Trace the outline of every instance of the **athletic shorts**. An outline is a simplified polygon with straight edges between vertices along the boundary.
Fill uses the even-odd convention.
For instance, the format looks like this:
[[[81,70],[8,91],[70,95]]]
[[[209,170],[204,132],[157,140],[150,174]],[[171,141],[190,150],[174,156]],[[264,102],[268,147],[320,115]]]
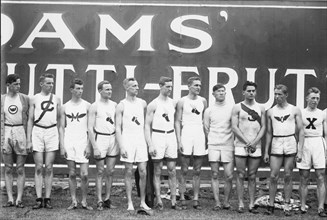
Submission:
[[[107,135],[95,134],[96,136],[95,140],[98,148],[100,152],[100,159],[103,159],[108,156],[111,157],[115,157],[119,155],[119,148],[116,142],[116,139],[114,134],[112,135]]]
[[[73,161],[77,163],[87,163],[90,161],[85,157],[84,153],[88,143],[87,133],[83,136],[82,135],[77,138],[75,138],[71,136],[65,135],[64,145],[67,153],[67,158],[65,159]]]
[[[297,152],[297,142],[295,138],[295,136],[290,136],[286,137],[273,137],[272,141],[271,150],[271,156],[290,156],[294,155],[295,156]]]
[[[211,162],[216,162],[229,163],[234,161],[234,151],[218,150],[210,149],[209,147],[208,154],[208,161]]]
[[[181,136],[181,140],[183,147],[183,155],[188,156],[192,155],[197,156],[203,156],[208,154],[208,152],[205,148],[205,137],[204,133],[203,128],[202,126],[184,126],[182,129]]]
[[[314,170],[315,169],[325,169],[326,166],[325,161],[325,156],[326,158],[325,151],[326,145],[325,140],[321,137],[306,137],[304,140],[303,152],[302,157],[302,161],[299,163],[297,163],[297,168],[302,169],[311,169],[313,165]]]
[[[127,158],[120,157],[122,158],[119,159],[123,162],[134,163],[147,162],[148,160],[148,152],[147,145],[145,141],[144,133],[138,134],[129,134],[123,133],[122,136],[122,143],[127,152]]]
[[[5,154],[10,154],[15,153],[18,155],[27,155],[26,143],[26,139],[25,130],[23,126],[16,126],[12,127],[8,126],[5,126],[4,133],[4,144],[2,147],[2,152]]]
[[[244,146],[235,146],[235,156],[240,157],[246,157],[261,158],[262,154],[262,152],[261,147],[258,147],[254,153],[248,152]]]
[[[59,137],[58,130],[57,126],[52,127],[47,129],[35,126],[33,126],[32,135],[32,137],[33,151],[40,152],[50,152],[55,151],[59,149]]]
[[[175,132],[174,131],[170,133],[164,133],[152,132],[152,141],[154,146],[155,146],[157,153],[155,157],[152,157],[153,160],[160,160],[164,158],[169,159],[177,159],[177,144]]]

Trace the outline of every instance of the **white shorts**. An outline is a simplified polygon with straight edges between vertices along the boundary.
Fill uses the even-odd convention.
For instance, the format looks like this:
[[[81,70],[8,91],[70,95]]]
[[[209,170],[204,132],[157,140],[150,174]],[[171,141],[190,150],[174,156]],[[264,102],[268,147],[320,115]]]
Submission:
[[[208,152],[208,158],[209,162],[216,162],[229,163],[234,161],[234,151],[219,150],[209,149]]]
[[[171,159],[177,159],[177,145],[176,136],[174,131],[170,132],[172,133],[164,133],[152,132],[152,140],[153,144],[155,147],[157,152],[156,157],[152,157],[153,160],[160,160],[164,158]]]
[[[136,163],[144,162],[148,161],[148,151],[146,141],[145,143],[144,133],[140,134],[129,134],[123,133],[122,136],[122,143],[127,152],[127,158],[120,157],[121,162]]]
[[[290,156],[294,155],[295,156],[297,152],[297,142],[294,135],[286,137],[273,137],[272,141],[271,150],[271,155],[274,156]]]
[[[313,165],[314,170],[315,169],[325,169],[326,165],[325,162],[325,151],[326,145],[325,140],[321,137],[306,137],[304,140],[302,159],[301,163],[297,163],[297,168],[302,169],[311,169]]]
[[[181,137],[181,141],[183,146],[183,155],[189,156],[193,154],[195,156],[203,156],[208,154],[208,152],[205,148],[205,137],[204,133],[203,128],[202,126],[189,126],[185,127],[185,125],[182,129]]]
[[[95,138],[97,146],[100,152],[100,159],[103,159],[108,156],[111,157],[115,157],[119,155],[119,148],[116,142],[115,134],[111,135],[94,134],[96,135],[96,138]]]
[[[262,154],[261,146],[257,148],[255,152],[253,153],[247,151],[244,147],[245,146],[235,146],[235,156],[242,157],[246,157],[259,158],[263,155]]]
[[[38,127],[33,125],[32,136],[33,151],[42,152],[50,152],[55,151],[59,149],[59,137],[58,130],[57,126],[52,127],[47,129]]]
[[[10,154],[14,153],[18,155],[27,155],[25,130],[23,126],[23,125],[19,126],[15,126],[13,127],[9,126],[5,126],[4,133],[4,144],[2,147],[2,152],[5,154]]]
[[[78,138],[74,138],[70,136],[66,136],[65,134],[65,141],[64,139],[65,144],[64,144],[66,152],[67,152],[67,158],[65,159],[73,161],[77,163],[87,163],[90,161],[84,156],[84,152],[88,144],[88,141],[87,134],[86,132],[84,136],[79,136]]]

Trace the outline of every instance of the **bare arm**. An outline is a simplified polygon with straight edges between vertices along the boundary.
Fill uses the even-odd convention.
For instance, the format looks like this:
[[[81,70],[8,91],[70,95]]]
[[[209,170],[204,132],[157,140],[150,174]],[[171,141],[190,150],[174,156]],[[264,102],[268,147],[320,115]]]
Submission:
[[[116,130],[116,139],[119,146],[121,155],[123,158],[127,158],[127,153],[123,145],[122,138],[122,125],[123,115],[124,107],[123,103],[119,103],[116,108],[115,116]]]
[[[182,119],[183,105],[183,101],[182,99],[178,101],[177,105],[175,121],[175,130],[178,146],[179,150],[181,151],[183,150],[182,148],[181,137],[181,133],[182,125],[181,127]]]
[[[239,105],[235,105],[232,110],[232,129],[235,136],[243,142],[244,142],[245,145],[248,145],[249,143],[248,139],[244,136],[242,132],[239,128],[239,117],[240,109]]]
[[[206,137],[208,137],[209,132],[210,128],[210,112],[209,108],[207,108],[204,113],[203,120],[203,124]]]
[[[67,156],[64,143],[64,131],[66,123],[65,109],[65,105],[64,107],[63,105],[60,111],[60,115],[59,128],[60,148],[60,153],[61,157],[66,158]]]
[[[88,134],[89,140],[91,143],[93,147],[94,153],[94,158],[96,158],[100,157],[100,153],[95,140],[95,134],[94,129],[96,116],[97,106],[96,104],[92,104],[90,107],[88,117]]]
[[[27,149],[29,152],[33,152],[32,137],[32,132],[34,121],[34,113],[35,107],[34,98],[32,98],[28,101],[30,101],[29,108],[28,120],[27,125]]]
[[[267,115],[267,124],[266,141],[265,150],[264,161],[267,163],[269,161],[269,157],[268,155],[269,149],[271,145],[272,139],[272,131],[273,133],[271,118],[271,110],[268,110]]]
[[[261,106],[261,127],[256,137],[251,143],[251,145],[256,146],[264,135],[266,128],[266,114],[265,110],[263,106]]]
[[[303,149],[304,139],[304,133],[302,117],[300,109],[296,107],[294,111],[295,111],[295,116],[296,126],[299,133],[298,134],[299,138],[298,145],[297,162],[301,162],[302,158]]]
[[[327,143],[327,110],[326,108],[324,112],[323,123],[322,121],[323,125],[323,135],[325,139],[325,143]],[[325,154],[327,160],[327,148],[325,148],[326,151]]]
[[[86,148],[84,152],[84,156],[88,159],[89,158],[91,154],[91,151],[92,145],[88,134],[87,141],[88,142]],[[87,103],[87,126],[89,123],[89,117],[88,119],[91,104],[89,103]]]
[[[151,127],[156,106],[154,102],[152,102],[148,105],[147,109],[145,121],[145,129],[144,127],[145,137],[146,141],[149,148],[149,151],[150,155],[155,156],[156,156],[155,146],[153,144],[151,137],[151,131],[152,131]]]

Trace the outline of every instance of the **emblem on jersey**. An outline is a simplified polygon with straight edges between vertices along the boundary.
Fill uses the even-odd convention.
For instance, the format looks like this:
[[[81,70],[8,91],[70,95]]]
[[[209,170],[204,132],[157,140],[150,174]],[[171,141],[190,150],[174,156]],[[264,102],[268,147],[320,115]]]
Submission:
[[[281,116],[283,117],[274,116],[274,117],[276,120],[281,122],[282,123],[285,121],[289,118],[290,114],[289,115]]]
[[[137,117],[133,116],[132,121],[136,123],[138,125],[140,125],[139,120],[138,122]]]
[[[200,113],[196,108],[194,108],[190,111],[193,113],[197,115],[201,114]]]
[[[310,128],[315,130],[316,128],[313,123],[318,119],[316,118],[311,118],[313,119],[309,118],[305,118],[308,120],[309,124],[309,125],[304,128],[309,129],[310,129]]]
[[[81,122],[78,120],[86,116],[86,114],[85,113],[81,114],[77,113],[76,116],[72,113],[71,115],[67,114],[66,115],[70,120],[71,118],[71,122],[73,122],[75,120],[79,122]]]
[[[106,122],[107,121],[112,124],[114,124],[114,123],[111,117],[110,116],[106,118]]]
[[[8,112],[11,114],[16,114],[18,111],[18,107],[15,105],[10,105],[8,108]]]
[[[50,108],[51,103],[52,105],[55,104],[51,101],[43,101],[41,104],[41,109],[44,111],[53,111],[54,109],[54,107],[52,107]],[[49,104],[49,108],[47,108],[48,102]]]
[[[161,117],[164,117],[167,122],[169,122],[170,121],[168,116],[169,115],[165,113],[161,115],[163,116]]]

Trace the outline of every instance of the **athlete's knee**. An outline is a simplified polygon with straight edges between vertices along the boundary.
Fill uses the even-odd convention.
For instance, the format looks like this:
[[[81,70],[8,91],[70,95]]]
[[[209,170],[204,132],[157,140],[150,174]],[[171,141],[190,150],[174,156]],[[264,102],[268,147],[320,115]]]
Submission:
[[[285,173],[284,176],[284,182],[286,183],[290,183],[292,180],[292,174],[290,173]]]
[[[237,170],[237,176],[239,179],[244,180],[245,176],[245,170]]]
[[[97,176],[99,177],[103,177],[104,175],[104,169],[102,168],[98,168],[97,171]]]
[[[218,172],[212,172],[211,176],[213,180],[218,180]]]
[[[35,169],[35,174],[38,176],[42,175],[43,169],[43,167],[41,166],[36,166]]]
[[[226,175],[225,176],[225,181],[228,182],[232,182],[233,178],[233,173],[231,173]]]
[[[69,173],[69,177],[71,180],[75,180],[77,176],[75,171],[70,171]]]
[[[12,175],[13,173],[13,166],[11,165],[6,165],[5,168],[5,174],[8,175]]]
[[[317,182],[321,184],[321,183],[325,183],[325,180],[324,173],[318,173],[317,176]]]
[[[193,176],[197,178],[199,177],[201,173],[201,169],[195,169],[193,172]]]
[[[25,173],[25,168],[23,166],[19,166],[18,168],[17,166],[17,175],[19,176],[23,176]]]
[[[168,170],[168,174],[169,178],[172,178],[176,177],[176,170],[174,169],[172,170]]]
[[[80,176],[82,182],[87,182],[88,180],[88,174],[86,173],[81,173]]]
[[[183,176],[186,176],[188,172],[188,167],[181,167],[181,172]]]
[[[113,177],[114,175],[114,169],[108,169],[106,174],[107,174],[108,177]]]
[[[270,176],[270,181],[274,183],[278,181],[279,177],[279,175],[277,174],[271,173]]]
[[[140,178],[146,178],[146,173],[147,175],[146,169],[139,169],[139,174]]]
[[[46,166],[45,169],[45,175],[47,176],[51,176],[53,173],[53,167],[51,166]]]

